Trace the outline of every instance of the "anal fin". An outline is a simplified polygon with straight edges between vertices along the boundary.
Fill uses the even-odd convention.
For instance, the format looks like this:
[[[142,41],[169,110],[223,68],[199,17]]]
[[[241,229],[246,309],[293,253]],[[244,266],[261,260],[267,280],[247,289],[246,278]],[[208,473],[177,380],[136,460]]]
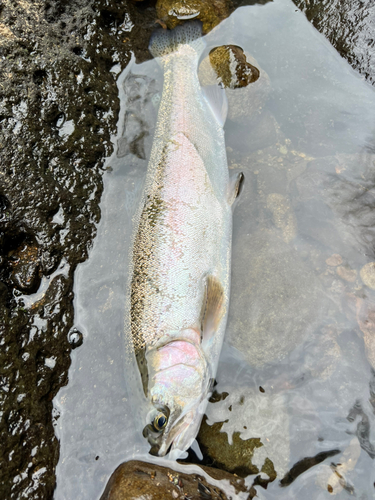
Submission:
[[[201,341],[206,342],[211,339],[218,329],[225,312],[224,299],[224,290],[222,285],[218,279],[214,276],[210,275],[207,278],[203,304],[202,303],[201,324]]]

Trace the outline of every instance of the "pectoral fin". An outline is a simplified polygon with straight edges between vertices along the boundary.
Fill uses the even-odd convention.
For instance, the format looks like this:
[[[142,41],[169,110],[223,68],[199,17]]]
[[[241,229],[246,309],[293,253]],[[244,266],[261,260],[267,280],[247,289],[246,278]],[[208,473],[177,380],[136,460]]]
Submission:
[[[231,206],[234,202],[239,196],[242,191],[243,186],[245,178],[244,174],[241,172],[234,176],[231,180],[229,192],[229,203]]]
[[[221,127],[223,127],[225,123],[227,117],[228,111],[228,102],[226,94],[225,89],[217,85],[211,85],[202,88],[202,92],[209,105],[210,108],[215,118]]]
[[[211,339],[218,329],[225,312],[224,299],[224,290],[219,280],[211,275],[207,277],[206,286],[202,308],[201,319],[201,342],[206,342]]]

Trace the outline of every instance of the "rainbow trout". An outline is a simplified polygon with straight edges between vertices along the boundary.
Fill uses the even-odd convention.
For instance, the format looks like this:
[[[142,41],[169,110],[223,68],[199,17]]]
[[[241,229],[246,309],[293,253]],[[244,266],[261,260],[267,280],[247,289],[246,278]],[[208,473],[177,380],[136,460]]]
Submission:
[[[151,445],[150,453],[161,456],[177,457],[191,446],[198,431],[212,386],[224,337],[229,301],[232,222],[232,205],[239,193],[243,179],[242,173],[230,181],[228,171],[223,128],[226,112],[225,91],[218,86],[206,89],[200,87],[197,72],[198,62],[205,45],[201,35],[201,23],[193,22],[176,28],[172,31],[160,30],[154,33],[150,43],[150,51],[164,70],[164,85],[142,200],[136,220],[136,230],[133,242],[130,315],[132,340],[148,406],[143,434]]]

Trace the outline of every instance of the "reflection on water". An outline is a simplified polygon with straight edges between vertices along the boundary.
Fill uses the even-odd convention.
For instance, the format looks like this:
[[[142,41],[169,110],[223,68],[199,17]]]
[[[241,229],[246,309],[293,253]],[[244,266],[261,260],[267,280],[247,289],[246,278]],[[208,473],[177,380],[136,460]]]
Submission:
[[[294,7],[290,0],[282,0],[264,5],[240,8],[207,36],[208,49],[227,44],[237,45],[256,59],[261,77],[247,88],[229,90],[230,114],[225,127],[229,167],[234,174],[243,170],[247,181],[235,212],[234,223],[232,299],[226,339],[217,377],[217,384],[198,438],[206,463],[246,477],[249,488],[253,483],[259,498],[324,498],[352,494],[362,499],[374,498],[375,422],[375,277],[374,236],[375,97],[373,89],[364,83]],[[118,464],[132,458],[152,460],[134,432],[133,416],[138,412],[128,393],[130,374],[125,371],[123,327],[128,255],[131,239],[131,219],[138,202],[147,165],[162,83],[158,66],[152,61],[127,68],[118,78],[122,106],[115,154],[108,161],[98,236],[89,260],[78,269],[76,277],[76,326],[84,335],[83,346],[74,351],[69,385],[58,393],[54,406],[60,414],[56,428],[61,444],[56,499],[72,498],[81,499],[99,498],[109,477]],[[250,94],[251,85],[258,86],[259,93]],[[199,461],[191,451],[188,459]]]

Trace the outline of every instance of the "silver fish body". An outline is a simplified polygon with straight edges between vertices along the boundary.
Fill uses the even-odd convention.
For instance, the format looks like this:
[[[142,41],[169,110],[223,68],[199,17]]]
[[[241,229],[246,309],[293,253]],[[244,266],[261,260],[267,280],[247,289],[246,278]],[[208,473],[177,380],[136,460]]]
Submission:
[[[164,86],[142,200],[137,218],[132,257],[131,297],[130,314],[132,339],[149,407],[145,420],[144,436],[150,441],[152,454],[164,455],[170,450],[177,454],[189,447],[197,434],[215,374],[224,336],[229,302],[232,222],[232,204],[239,188],[240,180],[230,182],[227,164],[223,128],[202,91],[197,74],[199,58],[204,48],[199,23],[189,23],[170,31],[159,30],[151,41],[150,50],[164,69]],[[220,99],[221,89],[217,87],[216,92]]]

